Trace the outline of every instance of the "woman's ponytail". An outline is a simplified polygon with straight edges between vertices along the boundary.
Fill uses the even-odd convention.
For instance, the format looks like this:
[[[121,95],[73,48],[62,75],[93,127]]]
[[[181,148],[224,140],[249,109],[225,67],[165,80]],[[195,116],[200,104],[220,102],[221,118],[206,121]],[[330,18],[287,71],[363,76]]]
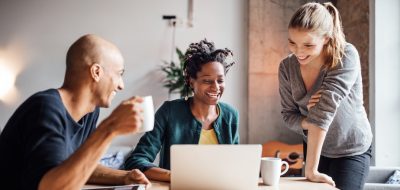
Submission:
[[[323,4],[324,6],[328,11],[332,17],[333,25],[332,30],[331,37],[325,48],[325,52],[327,60],[325,60],[331,68],[336,66],[337,64],[341,63],[341,60],[345,53],[344,51],[346,43],[345,38],[342,27],[342,24],[338,10],[334,7],[332,3],[328,2]]]

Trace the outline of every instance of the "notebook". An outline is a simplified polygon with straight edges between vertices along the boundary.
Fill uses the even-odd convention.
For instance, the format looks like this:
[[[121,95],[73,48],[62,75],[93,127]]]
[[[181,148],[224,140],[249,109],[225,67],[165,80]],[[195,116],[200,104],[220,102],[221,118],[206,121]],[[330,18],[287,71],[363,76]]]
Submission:
[[[81,189],[84,190],[145,190],[145,185],[137,184],[133,184],[129,185],[124,185],[116,186],[98,185],[86,185]]]
[[[198,189],[227,189],[231,190],[238,189],[242,190],[244,189],[249,190],[258,188],[261,155],[262,149],[262,145],[171,145],[171,186],[172,190],[189,189],[193,190]]]

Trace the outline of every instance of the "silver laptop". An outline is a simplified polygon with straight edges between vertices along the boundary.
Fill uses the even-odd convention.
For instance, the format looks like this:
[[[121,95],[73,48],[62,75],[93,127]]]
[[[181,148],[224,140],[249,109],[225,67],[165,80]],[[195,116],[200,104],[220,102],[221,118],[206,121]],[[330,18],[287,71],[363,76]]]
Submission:
[[[233,189],[246,190],[257,189],[258,187],[259,176],[262,147],[261,145],[171,145],[171,186],[172,190],[189,189],[193,190],[198,189],[224,189],[235,190]]]

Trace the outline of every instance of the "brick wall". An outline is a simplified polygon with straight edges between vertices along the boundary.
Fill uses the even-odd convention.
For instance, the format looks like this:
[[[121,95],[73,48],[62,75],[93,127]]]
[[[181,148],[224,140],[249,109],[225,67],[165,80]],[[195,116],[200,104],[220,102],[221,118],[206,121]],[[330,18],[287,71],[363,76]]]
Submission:
[[[352,1],[344,0],[337,0],[336,5],[340,13],[342,18],[342,22],[347,41],[351,43],[356,47],[359,52],[362,72],[363,84],[364,106],[368,115],[369,111],[369,1],[363,0],[350,0]]]

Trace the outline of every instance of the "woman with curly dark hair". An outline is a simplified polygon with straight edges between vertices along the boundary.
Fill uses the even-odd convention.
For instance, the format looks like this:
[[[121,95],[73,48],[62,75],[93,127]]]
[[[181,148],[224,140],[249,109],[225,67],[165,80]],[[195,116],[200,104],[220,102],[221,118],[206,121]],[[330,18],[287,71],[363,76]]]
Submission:
[[[167,101],[159,108],[155,115],[155,124],[153,130],[144,134],[136,147],[129,155],[125,161],[124,166],[125,169],[139,168],[149,179],[161,181],[170,181],[170,147],[174,144],[239,144],[239,125],[238,112],[228,104],[220,102],[225,86],[225,76],[231,66],[235,64],[232,57],[232,52],[228,49],[216,49],[213,43],[206,40],[203,40],[198,43],[192,43],[186,51],[184,67],[185,85],[187,92],[187,96],[183,99]],[[160,162],[158,167],[153,162],[160,151]],[[188,97],[191,93],[194,96]]]

